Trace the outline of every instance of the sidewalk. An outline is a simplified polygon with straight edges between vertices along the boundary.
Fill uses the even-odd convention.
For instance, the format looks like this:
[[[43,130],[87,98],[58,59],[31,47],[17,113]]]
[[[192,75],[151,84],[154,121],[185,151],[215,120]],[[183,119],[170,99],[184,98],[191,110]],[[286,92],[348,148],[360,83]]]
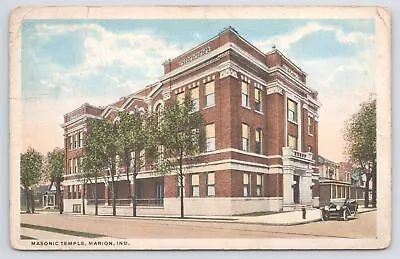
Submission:
[[[223,223],[233,223],[252,224],[275,225],[288,226],[293,225],[304,224],[321,220],[321,213],[319,209],[308,209],[306,212],[306,217],[304,220],[302,217],[302,211],[300,210],[296,211],[280,212],[268,215],[256,216],[191,216],[185,216],[183,219],[178,216],[143,215],[139,215],[135,218],[127,216],[117,215],[118,216],[105,215],[97,216],[100,217],[120,218],[123,219],[130,218],[138,220],[159,220],[182,221],[216,222]],[[68,214],[80,217],[96,217],[93,215],[84,215]]]
[[[138,220],[158,220],[181,221],[215,222],[224,223],[231,223],[254,224],[270,225],[281,226],[289,226],[303,224],[320,221],[321,219],[321,213],[320,209],[306,209],[306,217],[307,218],[303,219],[302,210],[280,212],[268,215],[254,216],[198,216],[194,215],[188,216],[181,218],[177,215],[164,216],[156,215],[139,215],[134,218],[129,216],[117,215],[118,216],[106,215],[97,216],[91,215],[71,214],[67,213],[67,215],[72,215],[78,217],[103,217],[119,219],[125,219],[130,218]],[[358,213],[364,213],[377,210],[373,208],[369,208],[359,207]]]
[[[287,212],[283,212],[269,215],[259,216],[254,216],[238,217],[237,222],[244,223],[251,223],[258,224],[273,225],[286,226],[304,224],[319,221],[321,220],[321,211],[318,209],[306,209],[306,216],[304,220],[303,218],[302,211],[300,210]]]

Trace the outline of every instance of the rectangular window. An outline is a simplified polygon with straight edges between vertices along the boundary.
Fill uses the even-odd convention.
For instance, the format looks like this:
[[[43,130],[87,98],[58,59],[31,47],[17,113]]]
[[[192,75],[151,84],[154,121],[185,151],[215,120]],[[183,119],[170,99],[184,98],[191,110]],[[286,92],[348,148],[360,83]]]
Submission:
[[[250,177],[249,173],[243,173],[243,196],[245,197],[249,197],[250,195]]]
[[[261,130],[260,128],[256,130],[256,153],[261,154],[262,152],[262,128]]]
[[[185,92],[180,92],[182,93],[178,93],[176,96],[176,100],[179,105],[183,104],[185,99]]]
[[[213,80],[205,85],[205,107],[206,107],[210,106],[215,105],[215,83]]]
[[[314,133],[314,126],[313,119],[312,117],[308,117],[308,134],[313,135]]]
[[[248,125],[243,123],[242,126],[242,150],[246,151],[250,151],[250,130]]]
[[[297,150],[297,138],[296,136],[288,135],[287,141],[288,141],[287,145],[295,150]]]
[[[199,174],[193,174],[191,178],[191,189],[192,197],[199,197]]]
[[[78,172],[78,159],[76,158],[74,158],[74,173],[77,174]]]
[[[297,121],[297,103],[289,99],[286,101],[288,101],[287,106],[288,112],[287,117],[288,115],[288,120],[293,122],[297,123],[298,119]]]
[[[242,106],[249,107],[249,84],[245,82],[242,81],[241,91],[242,101]]]
[[[69,159],[69,174],[72,174],[73,166],[73,160],[71,159]]]
[[[211,173],[207,173],[206,182],[206,196],[215,196],[215,173],[213,172],[209,172]]]
[[[78,148],[78,134],[75,134],[74,137],[74,148]]]
[[[262,112],[262,91],[260,89],[256,88],[255,89],[255,110],[261,112]]]
[[[262,189],[263,191],[263,175],[261,174],[257,174],[257,180],[256,178],[257,184],[257,196],[262,196],[263,194]]]
[[[76,196],[75,185],[72,185],[72,193],[71,197],[72,195],[72,199],[75,199]]]
[[[77,185],[77,198],[80,199],[81,197],[81,186],[79,185]]]
[[[79,132],[79,147],[83,147],[83,132]]]
[[[69,148],[69,150],[72,150],[73,148],[73,135],[69,136],[68,144]]]
[[[207,152],[216,150],[215,149],[215,142],[216,144],[215,135],[215,123],[206,125],[206,150]]]
[[[193,111],[199,111],[199,89],[197,86],[196,88],[192,88],[190,91],[191,100],[193,101]]]

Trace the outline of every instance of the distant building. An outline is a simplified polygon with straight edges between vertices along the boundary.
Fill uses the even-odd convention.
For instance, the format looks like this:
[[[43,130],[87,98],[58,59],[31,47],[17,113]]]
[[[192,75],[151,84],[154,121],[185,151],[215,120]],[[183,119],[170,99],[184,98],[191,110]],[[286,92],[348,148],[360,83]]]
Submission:
[[[322,206],[328,203],[333,199],[344,198],[348,198],[360,200],[363,200],[364,194],[364,189],[362,185],[360,185],[360,180],[356,181],[353,179],[351,174],[354,168],[350,163],[344,162],[337,163],[327,159],[319,155],[318,160],[318,166],[320,174],[320,205]]]
[[[118,110],[130,111],[140,108],[155,111],[160,110],[171,101],[181,101],[186,97],[191,96],[197,110],[201,111],[205,121],[204,133],[207,140],[206,152],[202,156],[204,164],[195,165],[185,177],[185,215],[229,215],[261,211],[270,211],[293,210],[300,206],[311,206],[318,203],[319,195],[319,175],[315,160],[318,156],[318,111],[320,104],[317,100],[317,92],[306,85],[306,73],[278,50],[274,49],[267,53],[262,52],[237,33],[233,28],[229,27],[216,36],[171,60],[164,62],[164,74],[160,81],[146,87],[111,104],[101,107],[84,104],[73,111],[65,114],[63,127],[65,140],[66,168],[64,179],[64,208],[66,212],[79,211],[83,189],[80,181],[75,177],[80,171],[83,152],[84,134],[87,118],[115,120]],[[167,215],[179,213],[180,207],[176,176],[172,175],[159,176],[150,171],[150,165],[137,174],[136,194],[138,213]],[[131,213],[130,195],[128,191],[129,184],[124,173],[119,172],[117,186],[118,213]],[[110,181],[109,176],[99,179],[98,188],[101,210],[109,210],[111,203]],[[93,209],[92,184],[87,191],[89,213]]]

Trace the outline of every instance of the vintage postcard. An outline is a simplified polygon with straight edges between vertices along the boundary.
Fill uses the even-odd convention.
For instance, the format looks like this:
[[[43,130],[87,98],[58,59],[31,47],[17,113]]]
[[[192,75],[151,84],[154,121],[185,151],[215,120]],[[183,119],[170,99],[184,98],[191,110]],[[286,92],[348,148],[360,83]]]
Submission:
[[[10,219],[10,237],[13,248],[25,250],[71,250],[306,249],[381,249],[389,246],[391,238],[391,23],[389,11],[381,7],[168,6],[121,6],[116,7],[25,7],[14,10],[10,15]]]

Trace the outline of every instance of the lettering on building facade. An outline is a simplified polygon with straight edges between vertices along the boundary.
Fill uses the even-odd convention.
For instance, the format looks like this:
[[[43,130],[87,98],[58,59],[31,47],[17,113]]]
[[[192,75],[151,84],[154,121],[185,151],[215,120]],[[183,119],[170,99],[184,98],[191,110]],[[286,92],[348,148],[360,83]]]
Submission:
[[[210,52],[211,48],[209,47],[206,48],[191,55],[183,59],[179,62],[179,66],[182,66],[193,61],[194,60]]]

